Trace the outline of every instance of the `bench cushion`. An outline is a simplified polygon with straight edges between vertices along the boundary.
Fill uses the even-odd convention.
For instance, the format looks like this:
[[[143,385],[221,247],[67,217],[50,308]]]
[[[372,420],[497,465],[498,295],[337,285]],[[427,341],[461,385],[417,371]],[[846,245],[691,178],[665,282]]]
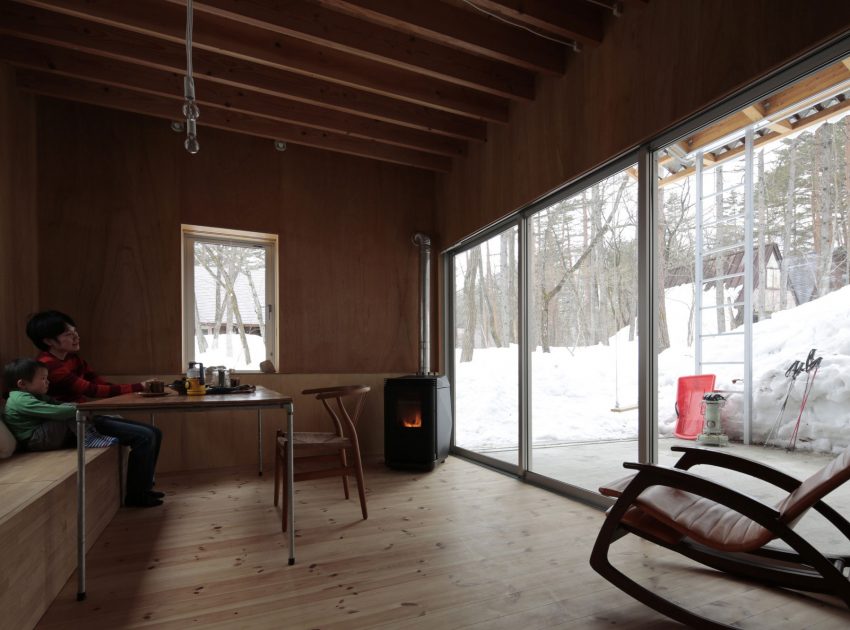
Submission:
[[[0,417],[0,459],[4,459],[10,457],[15,451],[16,445],[16,441],[14,437],[8,429],[2,419]]]

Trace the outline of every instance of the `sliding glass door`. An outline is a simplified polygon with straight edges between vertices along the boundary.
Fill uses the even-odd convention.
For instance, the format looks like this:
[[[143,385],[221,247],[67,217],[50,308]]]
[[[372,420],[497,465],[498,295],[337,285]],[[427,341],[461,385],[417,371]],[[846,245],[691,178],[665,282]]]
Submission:
[[[637,167],[631,165],[543,207],[529,217],[528,247],[530,256],[529,303],[530,369],[530,452],[529,471],[591,491],[620,473],[622,460],[637,458],[638,405],[637,392]]]
[[[786,70],[649,144],[516,214],[509,227],[494,230],[448,253],[455,291],[448,298],[454,323],[455,448],[543,484],[596,501],[598,485],[623,474],[623,461],[673,462],[672,446],[708,445],[760,459],[803,478],[847,447],[850,400],[847,324],[850,313],[850,88],[848,40],[800,63],[796,77]]]

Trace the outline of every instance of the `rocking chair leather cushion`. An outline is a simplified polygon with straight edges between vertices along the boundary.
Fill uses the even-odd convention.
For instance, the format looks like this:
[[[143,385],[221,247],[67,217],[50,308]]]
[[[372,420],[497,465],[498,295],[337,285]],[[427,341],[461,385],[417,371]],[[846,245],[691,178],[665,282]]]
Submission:
[[[283,490],[282,529],[286,530],[288,500],[285,465],[288,447],[292,446],[295,465],[293,482],[330,477],[341,477],[345,498],[349,499],[348,476],[353,476],[357,482],[363,520],[367,518],[367,511],[361,458],[356,426],[370,387],[358,385],[305,389],[302,394],[313,395],[320,400],[330,416],[334,426],[334,432],[295,432],[291,441],[285,432],[278,430],[275,451],[275,472],[274,503],[275,507]]]
[[[793,531],[792,527],[807,510],[816,509],[850,540],[850,523],[820,499],[850,478],[850,447],[804,482],[762,464],[723,452],[681,447],[672,448],[684,454],[673,469],[641,464],[623,464],[640,472],[634,475],[622,478],[599,489],[604,494],[618,499],[610,509],[591,554],[591,566],[604,577],[635,598],[663,613],[687,624],[708,627],[726,627],[684,609],[658,596],[616,570],[607,558],[610,545],[624,535],[634,534],[719,570],[746,576],[772,585],[837,595],[850,607],[850,583],[843,573],[844,566],[850,564],[850,557],[823,555]],[[788,495],[772,508],[726,487],[686,471],[697,464],[714,465],[744,473],[769,482],[787,491]],[[793,551],[784,551],[766,546],[773,539],[782,539]]]

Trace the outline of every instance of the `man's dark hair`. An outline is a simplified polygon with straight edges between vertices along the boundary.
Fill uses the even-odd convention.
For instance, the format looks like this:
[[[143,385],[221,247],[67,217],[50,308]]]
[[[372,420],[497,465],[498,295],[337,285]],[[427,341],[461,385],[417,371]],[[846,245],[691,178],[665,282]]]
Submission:
[[[38,369],[48,369],[45,365],[33,359],[23,358],[18,358],[5,365],[4,370],[4,383],[7,391],[13,391],[18,389],[17,384],[18,380],[32,381],[34,378]]]
[[[61,312],[54,310],[50,310],[37,313],[31,316],[26,327],[26,334],[37,348],[43,351],[49,350],[48,346],[44,343],[44,339],[53,339],[63,334],[68,326],[76,327],[75,323],[70,316]]]

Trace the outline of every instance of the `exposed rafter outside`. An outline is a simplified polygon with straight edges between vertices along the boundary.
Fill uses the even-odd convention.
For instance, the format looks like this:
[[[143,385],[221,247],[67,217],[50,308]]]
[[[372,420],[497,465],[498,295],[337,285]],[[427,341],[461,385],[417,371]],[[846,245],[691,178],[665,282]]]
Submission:
[[[741,155],[745,149],[743,140],[746,127],[756,124],[756,133],[753,143],[755,148],[803,130],[850,109],[850,60],[846,59],[820,71],[758,103],[753,104],[669,147],[657,163],[667,172],[658,179],[662,188],[695,174],[694,157],[697,151],[702,151],[704,163],[719,164]]]

